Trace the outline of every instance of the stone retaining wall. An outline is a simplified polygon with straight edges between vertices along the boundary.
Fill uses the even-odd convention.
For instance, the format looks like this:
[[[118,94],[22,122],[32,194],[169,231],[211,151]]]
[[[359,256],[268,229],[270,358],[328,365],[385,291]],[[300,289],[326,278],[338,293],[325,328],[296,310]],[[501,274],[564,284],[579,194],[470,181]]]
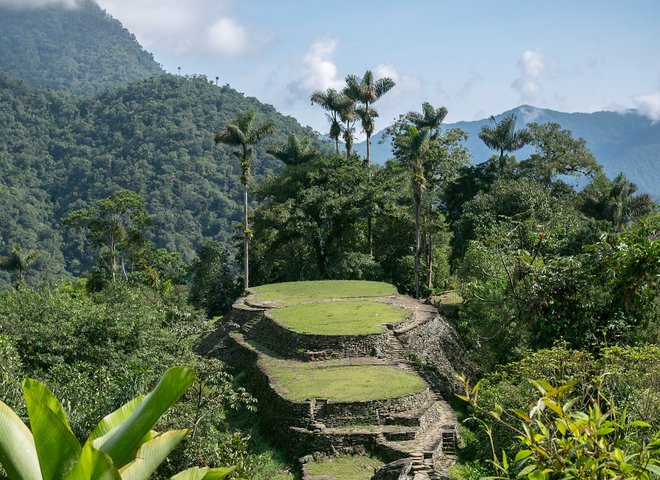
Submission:
[[[250,329],[249,336],[281,355],[303,361],[318,360],[333,358],[343,358],[373,356],[380,354],[386,346],[388,334],[386,330],[381,333],[354,335],[324,335],[299,333],[288,328],[280,323],[271,316],[269,312],[265,312],[257,323]]]
[[[278,393],[266,374],[258,364],[258,354],[233,335],[229,335],[227,345],[227,354],[232,356],[232,364],[248,372],[251,392],[260,399],[258,409],[269,420],[278,422],[282,425],[306,427],[316,422],[322,423],[330,428],[364,423],[383,424],[388,416],[404,411],[419,408],[431,400],[431,394],[429,389],[399,397],[366,401],[348,402],[339,402],[323,399],[311,399],[305,402],[295,402],[284,398]]]
[[[369,423],[374,424],[384,424],[387,418],[393,414],[421,407],[430,400],[430,389],[426,389],[419,392],[400,397],[376,400],[356,402],[336,402],[329,399],[315,416],[315,420],[329,427],[340,427],[350,425]]]
[[[464,360],[467,356],[456,331],[445,319],[438,315],[430,321],[420,325],[415,328],[401,333],[395,332],[397,337],[408,351],[412,353],[414,360],[424,371],[426,380],[431,382],[436,389],[445,394],[451,394],[459,388],[456,378],[456,372],[470,372],[473,368]]]

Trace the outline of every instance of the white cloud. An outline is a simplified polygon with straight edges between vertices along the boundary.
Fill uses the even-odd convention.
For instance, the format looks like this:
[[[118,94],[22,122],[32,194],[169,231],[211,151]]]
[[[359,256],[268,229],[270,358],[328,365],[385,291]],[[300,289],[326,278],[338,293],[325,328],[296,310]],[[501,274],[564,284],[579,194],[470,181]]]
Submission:
[[[633,102],[641,113],[649,118],[654,122],[660,121],[660,90],[647,95],[640,95],[633,98]]]
[[[541,50],[525,50],[517,62],[517,64],[521,71],[519,76],[511,85],[513,89],[517,91],[520,97],[523,102],[529,102],[535,100],[538,96],[541,90],[539,80],[544,68],[544,59]]]
[[[0,0],[0,7],[21,8],[39,8],[52,5],[57,5],[69,8],[74,8],[79,5],[81,0]]]
[[[392,79],[396,83],[398,83],[400,79],[399,73],[398,72],[394,65],[390,64],[379,64],[373,69],[374,77],[377,79],[388,77]]]
[[[312,92],[316,90],[325,90],[329,88],[341,89],[345,81],[338,76],[337,67],[333,59],[333,55],[339,44],[339,40],[331,36],[327,36],[314,40],[309,46],[301,61],[299,70],[296,74],[297,79],[287,85],[289,101],[295,101],[299,99],[303,99],[307,100]]]
[[[414,75],[400,74],[393,64],[378,64],[373,70],[375,80],[385,77],[391,78],[396,83],[393,89],[382,98],[386,99],[399,98],[403,96],[407,96],[420,92],[424,86],[424,83],[422,79]]]
[[[252,32],[232,18],[226,17],[222,17],[209,26],[207,31],[208,49],[210,52],[225,56],[235,57],[256,51],[269,41],[268,36]]]
[[[247,55],[255,52],[269,42],[268,36],[244,25],[230,15],[232,7],[232,0],[190,0],[183,2],[176,0],[96,0],[99,5],[124,24],[146,48],[164,50],[181,57],[213,57],[218,56],[235,57]]]

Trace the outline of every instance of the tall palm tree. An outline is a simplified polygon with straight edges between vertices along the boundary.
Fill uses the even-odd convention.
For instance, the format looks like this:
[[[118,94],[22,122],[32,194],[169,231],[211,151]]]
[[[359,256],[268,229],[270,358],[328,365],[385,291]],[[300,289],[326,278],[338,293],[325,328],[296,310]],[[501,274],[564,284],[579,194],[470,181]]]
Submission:
[[[387,77],[374,81],[373,73],[368,69],[361,78],[355,75],[348,75],[345,80],[346,84],[344,91],[345,95],[356,103],[355,114],[360,120],[362,128],[366,135],[366,156],[367,180],[371,183],[371,137],[375,129],[375,120],[378,116],[378,112],[371,106],[386,93],[394,87],[395,83],[391,78]],[[367,233],[368,253],[373,256],[372,217],[370,213],[367,217]],[[352,136],[351,134],[350,142],[352,147]]]
[[[299,165],[307,162],[319,155],[319,151],[311,142],[309,137],[299,138],[295,133],[289,133],[286,145],[272,145],[267,148],[267,153],[277,158],[287,165]]]
[[[421,246],[420,236],[421,214],[421,210],[423,195],[427,184],[424,168],[425,158],[430,147],[431,128],[427,127],[418,128],[412,124],[401,128],[394,138],[393,143],[395,155],[400,161],[407,165],[411,173],[411,182],[415,211],[415,296],[419,299],[419,278]]]
[[[251,160],[253,152],[252,146],[274,131],[274,126],[270,121],[257,126],[254,122],[256,115],[255,110],[250,110],[238,116],[226,125],[224,129],[217,132],[214,138],[216,144],[220,143],[241,147],[233,152],[240,161],[241,171],[241,182],[243,186],[243,198],[244,254],[244,289],[249,288],[249,255],[248,251],[251,234],[249,227],[248,214],[248,186],[251,173]]]
[[[520,149],[532,141],[532,133],[526,128],[515,131],[517,118],[515,114],[509,114],[503,118],[500,122],[497,122],[494,116],[491,116],[491,120],[496,124],[493,128],[486,125],[482,126],[479,137],[488,147],[494,150],[499,150],[500,154],[499,159],[499,167],[501,171],[504,167],[506,162],[505,152],[512,152]]]
[[[406,115],[406,119],[420,130],[427,129],[430,142],[435,142],[439,140],[441,131],[441,125],[449,111],[444,107],[434,108],[430,103],[424,102],[422,106],[422,112],[410,112]],[[433,263],[433,241],[432,228],[429,226],[425,235],[426,251],[427,275],[426,282],[429,289],[432,287]],[[423,161],[423,174],[428,184],[427,187],[432,192],[437,186],[436,172],[437,168],[432,158],[428,158]],[[433,216],[433,201],[427,201],[428,211],[429,224]]]
[[[356,108],[356,114],[360,119],[362,127],[366,135],[366,142],[367,150],[366,161],[368,167],[371,163],[370,151],[371,139],[375,127],[374,120],[379,114],[371,107],[374,103],[395,86],[395,82],[390,77],[385,77],[375,81],[373,74],[370,70],[367,70],[362,78],[355,75],[348,75],[346,78],[346,86],[343,92],[350,98],[361,105]]]
[[[344,94],[334,89],[330,88],[325,91],[317,90],[311,96],[311,100],[312,104],[318,104],[325,110],[329,112],[327,116],[331,123],[329,135],[335,141],[336,153],[339,153],[339,138],[342,132],[340,112],[346,110],[351,101]]]

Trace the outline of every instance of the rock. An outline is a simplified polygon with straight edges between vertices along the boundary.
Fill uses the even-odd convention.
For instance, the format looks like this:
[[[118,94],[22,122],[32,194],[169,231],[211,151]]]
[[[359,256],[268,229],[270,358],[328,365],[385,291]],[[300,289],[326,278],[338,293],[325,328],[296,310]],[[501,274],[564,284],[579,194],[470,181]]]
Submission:
[[[384,466],[370,478],[372,480],[409,480],[412,474],[411,474],[413,462],[413,458],[406,458],[402,459],[399,459]]]

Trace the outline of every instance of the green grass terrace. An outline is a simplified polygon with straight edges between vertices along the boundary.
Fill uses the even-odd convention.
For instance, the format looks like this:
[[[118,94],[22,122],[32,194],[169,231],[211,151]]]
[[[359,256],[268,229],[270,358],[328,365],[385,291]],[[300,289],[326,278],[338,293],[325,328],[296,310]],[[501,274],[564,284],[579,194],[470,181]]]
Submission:
[[[379,333],[383,332],[387,323],[397,323],[403,321],[408,314],[407,310],[393,305],[372,301],[354,300],[317,303],[309,303],[283,307],[272,310],[270,314],[275,320],[296,332],[306,334],[329,335],[351,335]]]
[[[342,280],[324,280],[320,281],[313,281],[293,282],[273,284],[250,288],[249,292],[253,294],[256,302],[275,302],[289,305],[307,302],[315,302],[326,299],[342,299],[368,297],[379,297],[392,295],[397,293],[395,287],[389,284],[381,282]]]
[[[374,472],[382,467],[385,463],[375,458],[365,455],[361,455],[347,456],[327,457],[312,461],[306,465],[306,472],[314,478],[330,480],[368,480],[373,476]]]
[[[377,400],[400,397],[422,391],[427,388],[426,383],[416,373],[400,369],[394,366],[379,364],[343,365],[339,362],[301,362],[278,359],[263,356],[260,363],[265,369],[279,394],[290,401],[300,402],[312,398],[324,398],[338,402],[352,402]]]

